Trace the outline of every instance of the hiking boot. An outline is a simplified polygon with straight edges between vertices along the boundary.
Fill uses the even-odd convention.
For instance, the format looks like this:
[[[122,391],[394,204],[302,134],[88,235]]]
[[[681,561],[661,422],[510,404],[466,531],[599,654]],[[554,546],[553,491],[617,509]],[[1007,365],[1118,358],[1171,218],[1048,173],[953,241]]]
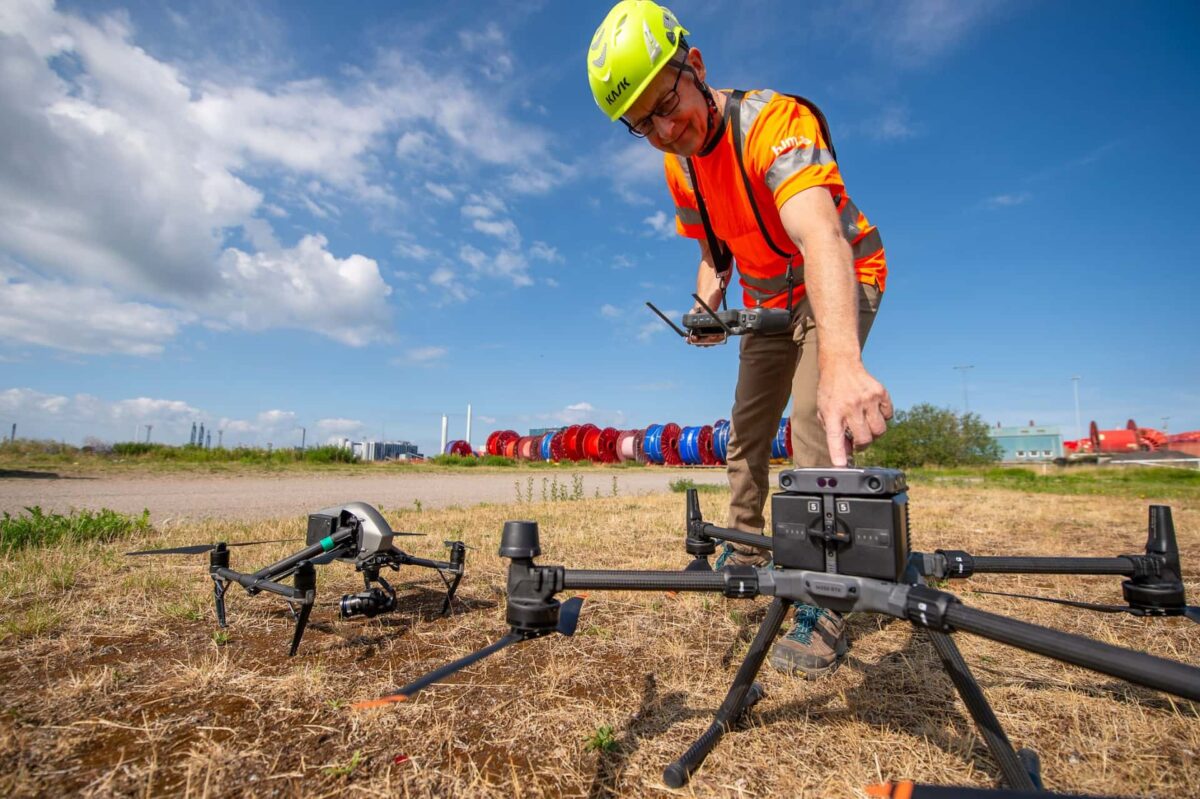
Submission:
[[[795,603],[794,628],[775,644],[770,652],[770,663],[776,669],[785,673],[802,675],[807,679],[814,680],[831,673],[838,667],[848,648],[845,632],[845,623],[840,615],[828,610],[800,603]]]
[[[771,566],[772,560],[766,550],[748,547],[737,549],[731,543],[726,542],[713,567],[713,571],[719,571],[728,565],[747,566],[758,568],[765,568]]]

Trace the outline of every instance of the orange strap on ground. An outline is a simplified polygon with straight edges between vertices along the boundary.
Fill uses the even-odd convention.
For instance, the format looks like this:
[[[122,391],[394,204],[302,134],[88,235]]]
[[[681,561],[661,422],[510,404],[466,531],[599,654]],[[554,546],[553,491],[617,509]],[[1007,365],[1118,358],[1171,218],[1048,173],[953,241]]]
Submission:
[[[867,795],[873,797],[878,797],[882,799],[911,799],[914,785],[911,781],[905,781],[898,783],[889,781],[888,783],[867,786],[866,791]]]

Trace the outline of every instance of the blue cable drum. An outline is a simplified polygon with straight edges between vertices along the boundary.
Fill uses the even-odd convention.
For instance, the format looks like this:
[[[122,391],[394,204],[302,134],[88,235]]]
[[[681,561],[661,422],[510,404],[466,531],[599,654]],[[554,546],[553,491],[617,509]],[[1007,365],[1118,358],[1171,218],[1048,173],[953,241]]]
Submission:
[[[702,465],[702,460],[700,450],[700,434],[702,427],[684,427],[681,432],[679,444],[679,453],[685,465]]]
[[[552,461],[551,450],[551,442],[555,434],[554,432],[548,432],[543,437],[540,446],[540,450],[543,461]]]
[[[723,464],[727,462],[728,446],[730,430],[730,421],[723,419],[716,421],[713,427],[713,451],[719,462]]]
[[[662,449],[662,434],[664,425],[658,424],[647,426],[643,444],[645,454],[648,461],[655,464],[664,464],[664,457]]]
[[[787,425],[788,419],[783,417],[780,421],[777,433],[772,442],[772,458],[779,459],[788,459],[788,454],[787,448],[788,432]]]

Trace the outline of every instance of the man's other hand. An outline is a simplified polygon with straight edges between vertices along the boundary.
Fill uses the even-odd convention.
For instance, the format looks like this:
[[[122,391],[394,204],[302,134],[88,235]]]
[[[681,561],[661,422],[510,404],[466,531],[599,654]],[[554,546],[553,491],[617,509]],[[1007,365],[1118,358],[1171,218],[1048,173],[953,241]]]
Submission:
[[[869,374],[861,362],[826,364],[820,374],[817,397],[818,414],[825,428],[828,447],[833,466],[846,467],[850,453],[846,437],[851,438],[854,449],[863,449],[886,431],[887,421],[893,417],[893,407],[889,394],[883,386]]]

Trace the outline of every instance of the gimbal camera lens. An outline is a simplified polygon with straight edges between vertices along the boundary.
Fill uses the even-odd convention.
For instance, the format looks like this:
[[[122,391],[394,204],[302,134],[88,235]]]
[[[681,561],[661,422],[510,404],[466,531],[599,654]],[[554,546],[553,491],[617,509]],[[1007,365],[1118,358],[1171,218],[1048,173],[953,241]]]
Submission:
[[[390,612],[395,601],[383,592],[377,589],[373,589],[359,593],[344,595],[339,604],[341,618],[350,618],[360,615],[371,618],[381,613]]]

